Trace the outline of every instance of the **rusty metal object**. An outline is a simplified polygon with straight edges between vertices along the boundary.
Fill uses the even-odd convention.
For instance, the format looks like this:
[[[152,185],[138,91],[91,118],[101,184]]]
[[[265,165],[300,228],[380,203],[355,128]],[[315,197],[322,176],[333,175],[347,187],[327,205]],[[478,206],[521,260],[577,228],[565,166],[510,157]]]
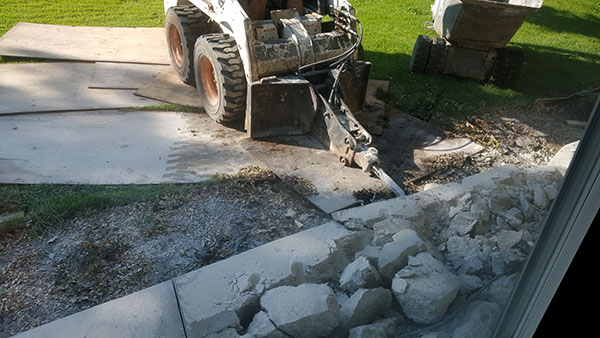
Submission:
[[[353,63],[351,68],[344,68],[341,73],[339,82],[340,84],[340,93],[348,107],[352,111],[358,111],[362,110],[365,102],[367,85],[371,66],[371,62],[357,61]]]
[[[543,0],[519,0],[507,2],[480,0],[438,0],[434,6],[434,21],[433,26],[436,32],[452,43],[467,48],[502,48],[508,43],[521,26],[526,18],[541,7]]]
[[[246,127],[248,134],[251,138],[260,138],[274,136],[306,134],[310,129],[316,114],[315,101],[311,93],[310,82],[295,76],[279,77],[266,78],[250,85],[250,102],[252,114],[247,116]]]
[[[541,8],[543,0],[436,0],[432,6],[433,22],[431,28],[437,32],[442,38],[420,37],[415,45],[411,59],[410,69],[415,72],[440,73],[480,80],[487,80],[491,78],[493,82],[501,87],[509,87],[516,84],[521,66],[522,60],[516,58],[506,66],[504,60],[498,56],[503,53],[503,49],[515,34],[529,15]],[[501,77],[509,80],[496,81],[494,75],[495,69],[501,69],[503,73]],[[422,42],[429,41],[429,46]],[[517,51],[514,55],[520,55]]]
[[[174,61],[179,68],[183,67],[184,59],[182,42],[180,37],[180,33],[175,24],[170,24],[168,28],[168,41],[170,50],[173,57]]]

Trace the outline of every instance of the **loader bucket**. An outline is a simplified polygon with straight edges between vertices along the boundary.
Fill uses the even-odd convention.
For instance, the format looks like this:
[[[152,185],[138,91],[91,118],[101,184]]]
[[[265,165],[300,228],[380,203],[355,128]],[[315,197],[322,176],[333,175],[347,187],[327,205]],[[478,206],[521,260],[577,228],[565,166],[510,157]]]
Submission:
[[[433,26],[437,33],[453,44],[463,47],[503,48],[509,42],[529,15],[541,8],[543,0],[436,0],[432,8],[434,22]]]
[[[250,85],[249,111],[246,117],[246,127],[248,135],[252,138],[259,138],[276,136],[299,135],[307,133],[310,129],[316,113],[315,101],[311,93],[309,82],[296,76],[288,76],[286,77],[273,77],[263,79]]]

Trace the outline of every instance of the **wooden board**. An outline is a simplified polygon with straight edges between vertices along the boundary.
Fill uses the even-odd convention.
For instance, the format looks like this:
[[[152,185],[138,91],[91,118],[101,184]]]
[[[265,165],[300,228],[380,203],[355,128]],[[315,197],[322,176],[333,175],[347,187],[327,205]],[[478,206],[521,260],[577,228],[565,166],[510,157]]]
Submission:
[[[0,55],[6,56],[35,58],[56,59],[76,61],[95,61],[158,64],[166,65],[170,64],[166,40],[163,28],[131,28],[109,27],[68,26],[24,23],[20,22],[0,38]]]
[[[92,76],[88,87],[94,89],[123,89],[136,90],[146,83],[168,66],[158,65],[135,64],[123,63],[113,63],[97,62],[94,67]]]
[[[59,63],[36,63],[0,64],[0,114],[85,110],[136,107],[161,104],[157,101],[135,96],[131,90],[90,89],[88,87],[94,67],[93,63],[73,63],[61,62]]]
[[[204,181],[216,174],[236,174],[241,168],[260,164],[238,146],[238,140],[245,137],[244,133],[218,125],[205,114],[166,112],[120,111],[89,111],[91,112],[49,113],[0,116],[0,183],[121,184],[180,183]]]
[[[169,103],[197,107],[202,107],[201,101],[196,89],[181,82],[174,70],[170,67],[167,67],[136,91],[134,94],[139,96],[153,99]]]

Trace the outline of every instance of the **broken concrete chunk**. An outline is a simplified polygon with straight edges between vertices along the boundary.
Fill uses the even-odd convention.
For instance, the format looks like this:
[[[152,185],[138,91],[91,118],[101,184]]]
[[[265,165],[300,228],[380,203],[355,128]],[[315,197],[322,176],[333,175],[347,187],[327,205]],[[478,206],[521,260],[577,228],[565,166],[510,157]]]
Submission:
[[[526,261],[527,255],[520,250],[514,248],[504,252],[493,252],[490,257],[491,257],[491,265],[493,274],[497,276],[506,274],[511,271],[515,271],[522,268],[522,264]]]
[[[521,242],[527,240],[525,231],[523,230],[518,231],[508,230],[502,230],[496,235],[491,238],[496,242],[496,243],[500,251],[503,252],[509,251],[511,249]]]
[[[548,163],[549,166],[557,167],[560,172],[564,175],[564,174],[569,166],[580,141],[575,142],[571,143],[564,146],[560,149]]]
[[[437,260],[428,253],[420,253],[416,257],[412,257],[407,267],[401,270],[395,275],[393,283],[393,292],[404,312],[409,318],[418,323],[423,324],[431,324],[441,320],[451,302],[455,299],[459,289],[459,285],[458,278],[444,267],[443,263]]]
[[[503,276],[494,281],[491,285],[484,290],[482,294],[482,298],[488,301],[504,306],[507,302],[513,290],[517,284],[519,276],[520,274],[516,273],[509,276]]]
[[[554,200],[556,197],[558,193],[558,188],[554,185],[556,184],[549,184],[544,187],[544,191],[549,200]]]
[[[461,184],[457,183],[447,183],[449,184],[440,185],[427,190],[427,193],[432,195],[436,197],[439,201],[445,204],[452,205],[457,205],[458,203],[467,192]]]
[[[244,337],[261,338],[289,338],[284,333],[276,328],[269,318],[266,312],[260,310],[254,317],[248,328],[247,333]]]
[[[563,176],[561,172],[557,167],[553,166],[535,166],[537,167],[526,168],[525,173],[527,179],[541,184],[546,185],[554,182],[558,182],[562,180]]]
[[[337,211],[331,214],[335,221],[346,222],[352,219],[367,225],[372,224],[377,221],[384,219],[390,215],[392,210],[399,208],[405,203],[406,197],[402,197],[373,203],[366,205],[354,208]]]
[[[372,266],[366,257],[359,257],[347,266],[342,273],[340,280],[340,286],[341,288],[350,292],[354,292],[360,288],[371,288],[379,286],[381,283],[381,279],[376,268]]]
[[[375,223],[391,216],[401,216],[407,219],[416,220],[424,216],[420,204],[415,201],[415,198],[404,197],[400,197],[384,201],[377,202],[355,208],[338,211],[333,213],[332,215],[335,220],[342,222],[346,222],[352,219],[361,222],[369,227]]]
[[[353,294],[342,306],[340,310],[340,314],[342,326],[349,328],[367,324],[382,317],[385,312],[391,307],[392,297],[390,290],[379,287],[381,288],[369,289],[360,289]]]
[[[500,214],[512,208],[514,202],[512,198],[508,194],[505,190],[498,189],[489,194],[488,205],[490,211],[496,214]]]
[[[445,332],[437,332],[433,333],[428,333],[424,335],[423,335],[419,338],[451,338],[451,335]]]
[[[262,307],[267,313],[269,318],[277,328],[287,334],[296,338],[326,337],[339,325],[339,307],[333,290],[325,284],[303,284],[297,287],[285,286],[278,287],[267,291],[262,297],[260,302]]]
[[[242,326],[240,325],[240,321],[235,311],[223,311],[223,312],[216,314],[211,317],[192,323],[187,330],[197,333],[203,337],[204,337],[210,334],[223,332],[232,329],[237,334],[237,330],[241,330]]]
[[[542,185],[538,183],[534,183],[533,186],[533,193],[534,197],[533,202],[536,206],[542,209],[545,209],[548,203],[548,200],[546,196]]]
[[[507,222],[511,227],[517,229],[521,227],[523,223],[523,215],[521,211],[517,208],[512,208],[498,213],[499,216],[503,218],[503,220]]]
[[[476,301],[467,306],[465,318],[463,324],[455,329],[452,338],[491,338],[496,325],[502,310],[498,304],[482,301]]]
[[[487,239],[482,236],[476,236],[474,239],[467,236],[452,236],[446,243],[446,249],[448,253],[445,258],[450,261],[454,268],[458,269],[474,258],[477,258],[482,264],[482,268],[489,266],[490,260],[491,248]],[[473,260],[473,269],[478,269],[477,262]],[[468,271],[467,267],[464,268]]]
[[[349,334],[349,338],[386,338],[393,337],[396,330],[397,318],[389,318],[387,319],[383,319],[373,323],[374,324],[359,326],[351,329]]]
[[[457,272],[460,274],[474,274],[479,272],[484,268],[483,263],[479,257],[470,257],[465,263],[461,265]]]
[[[496,182],[504,182],[513,178],[521,173],[520,169],[512,165],[507,165],[496,168],[462,179],[462,187],[468,191],[480,191],[483,189],[492,190],[496,188],[497,186]]]
[[[457,276],[459,283],[459,291],[463,294],[467,294],[479,289],[483,286],[483,282],[482,282],[481,278],[478,277],[474,275],[469,275],[463,274]]]
[[[415,225],[415,221],[407,219],[403,217],[390,217],[378,222],[373,225],[374,237],[373,241],[373,245],[381,246],[387,243],[392,241],[393,234],[394,235],[402,230],[409,229]]]
[[[378,259],[378,265],[380,274],[384,282],[389,285],[395,273],[404,267],[408,262],[408,257],[417,253],[425,249],[424,243],[417,235],[415,231],[411,230],[401,230],[395,237],[394,241],[383,246]]]
[[[451,235],[453,234],[457,234],[462,236],[470,234],[479,234],[484,233],[486,229],[481,221],[482,213],[478,212],[465,212],[461,211],[456,214],[452,219],[449,226],[448,231]]]
[[[377,267],[378,265],[378,260],[381,253],[381,248],[376,246],[367,245],[363,250],[358,252],[355,254],[355,258],[364,257],[374,266]]]
[[[240,336],[235,329],[226,329],[222,331],[217,333],[212,333],[204,337],[207,338],[239,338]]]

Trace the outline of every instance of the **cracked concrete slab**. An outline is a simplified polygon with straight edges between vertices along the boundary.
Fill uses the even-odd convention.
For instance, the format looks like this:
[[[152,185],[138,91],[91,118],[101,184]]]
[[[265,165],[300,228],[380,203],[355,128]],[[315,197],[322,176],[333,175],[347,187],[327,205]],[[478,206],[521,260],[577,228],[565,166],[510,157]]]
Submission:
[[[89,63],[77,63],[57,62],[59,63],[0,64],[0,103],[0,114],[86,110],[122,108],[127,107],[140,107],[161,104],[157,101],[133,95],[133,90],[92,89],[88,88],[95,64]]]
[[[138,338],[159,337],[186,338],[183,328],[172,282],[168,281],[129,295],[91,308],[41,326],[17,335],[13,338],[78,338],[82,337],[91,338],[118,337]]]
[[[308,183],[309,187],[304,184],[292,184],[292,186],[323,211],[329,213],[351,206],[359,202],[353,193],[364,190],[385,190],[385,186],[381,181],[358,168],[351,168],[343,166],[338,160],[335,154],[323,149],[322,145],[315,139],[309,136],[290,136],[273,138],[268,141],[244,140],[242,146],[251,154],[261,161],[276,174],[284,179],[299,180]]]
[[[244,133],[216,124],[205,114],[165,112],[119,111],[95,111],[91,112],[52,113],[0,116],[0,183],[126,184],[173,183],[199,182],[207,179],[218,173],[233,174],[245,167],[259,164],[236,145],[239,139],[245,137]]]
[[[38,24],[20,22],[0,38],[0,55],[6,56],[53,59],[76,61],[98,61],[155,64],[171,64],[163,28],[133,28],[111,27],[70,26]]]
[[[245,316],[249,321],[254,314],[260,310],[257,300],[264,291],[282,285],[299,285],[309,279],[322,282],[338,278],[344,266],[350,262],[354,252],[361,250],[366,243],[362,232],[351,232],[335,222],[331,222],[269,243],[179,277],[174,281],[184,323],[188,336],[201,337],[211,333],[207,323],[224,322],[225,314],[236,313],[242,322]]]

